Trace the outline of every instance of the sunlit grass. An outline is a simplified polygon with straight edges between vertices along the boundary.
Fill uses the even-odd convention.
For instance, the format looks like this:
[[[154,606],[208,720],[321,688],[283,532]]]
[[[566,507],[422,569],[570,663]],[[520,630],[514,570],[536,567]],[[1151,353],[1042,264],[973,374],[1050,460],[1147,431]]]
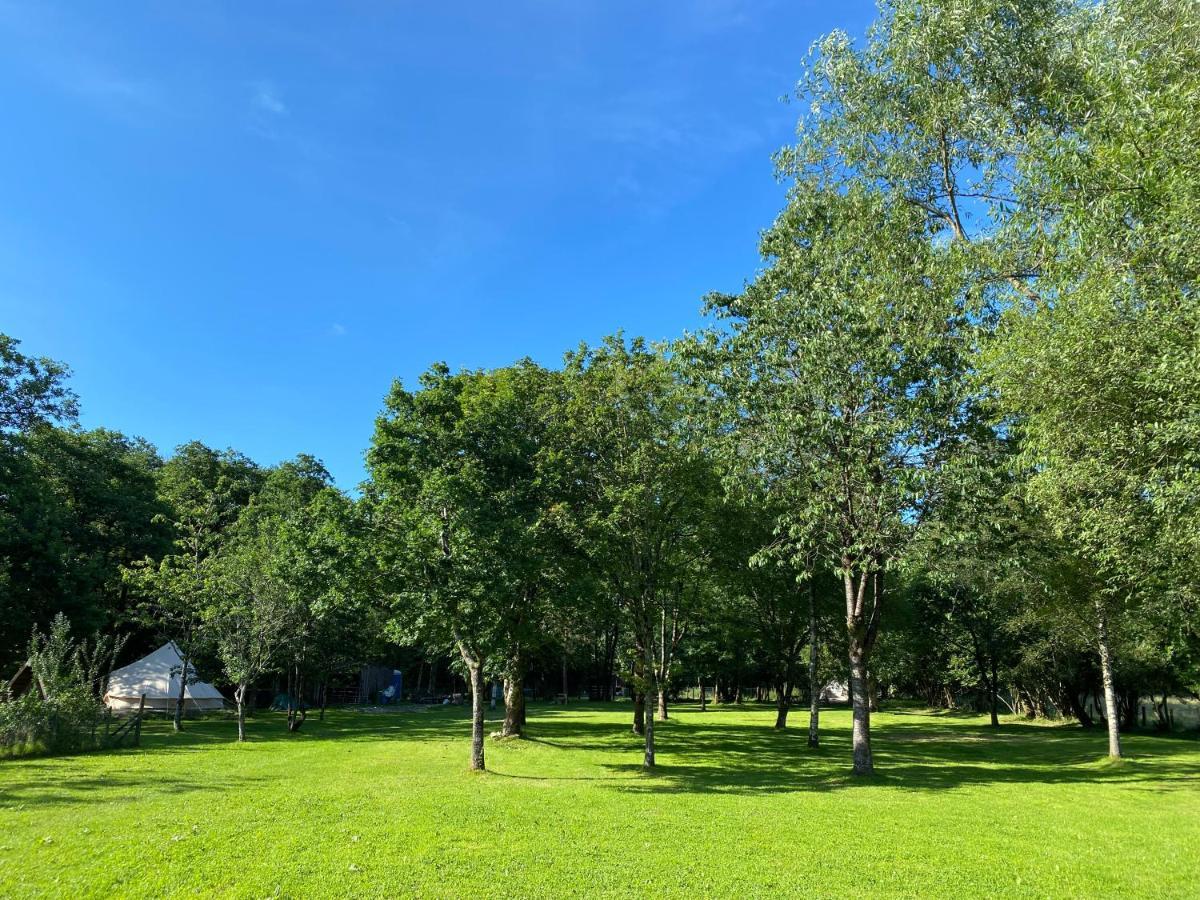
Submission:
[[[172,735],[166,722],[148,726],[141,751],[0,762],[0,896],[169,895],[295,896],[644,895],[704,896],[863,895],[1196,896],[1200,871],[1200,741],[1135,734],[1125,740],[1131,759],[1117,768],[1103,763],[1105,737],[1099,732],[1011,723],[994,732],[979,718],[898,710],[875,718],[878,775],[865,781],[848,775],[848,714],[826,711],[823,747],[806,749],[801,713],[792,732],[775,733],[772,710],[682,707],[659,730],[659,772],[645,776],[625,705],[581,704],[572,708],[531,706],[530,740],[488,743],[488,775],[466,772],[468,723],[463,708],[387,714],[336,712],[290,736],[276,714],[253,719],[248,745],[235,745],[232,721],[193,722],[184,735]]]

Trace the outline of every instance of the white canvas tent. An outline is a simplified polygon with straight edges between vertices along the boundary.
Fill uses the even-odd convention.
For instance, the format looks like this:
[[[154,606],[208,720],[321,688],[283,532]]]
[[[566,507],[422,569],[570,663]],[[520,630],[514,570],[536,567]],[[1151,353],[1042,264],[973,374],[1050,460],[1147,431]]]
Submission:
[[[114,712],[133,711],[137,709],[144,693],[146,710],[173,711],[178,698],[182,659],[176,644],[169,642],[142,659],[112,672],[104,700]],[[185,710],[221,710],[226,699],[213,685],[197,681],[185,687]]]

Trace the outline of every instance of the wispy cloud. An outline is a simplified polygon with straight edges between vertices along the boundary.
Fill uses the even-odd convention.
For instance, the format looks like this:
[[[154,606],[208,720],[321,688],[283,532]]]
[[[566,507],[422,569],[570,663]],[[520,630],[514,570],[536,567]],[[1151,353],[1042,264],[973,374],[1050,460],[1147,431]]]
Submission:
[[[45,84],[63,93],[77,97],[102,110],[124,116],[144,114],[149,111],[160,113],[168,109],[162,86],[156,82],[131,76],[99,55],[75,21],[59,10],[49,10],[35,6],[0,3],[0,33],[6,33],[12,54]]]
[[[255,109],[273,116],[286,116],[289,111],[275,86],[268,82],[260,81],[252,85],[253,92],[252,101]]]
[[[348,334],[348,329],[343,324],[335,322],[329,327],[328,332],[329,336],[334,337],[341,337]]]

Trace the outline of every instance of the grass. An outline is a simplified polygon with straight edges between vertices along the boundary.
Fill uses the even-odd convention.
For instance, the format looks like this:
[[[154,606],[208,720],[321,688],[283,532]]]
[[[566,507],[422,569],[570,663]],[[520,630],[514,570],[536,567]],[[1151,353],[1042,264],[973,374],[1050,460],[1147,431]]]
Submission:
[[[624,704],[582,704],[570,707],[531,706],[528,740],[488,743],[488,775],[466,772],[468,724],[463,708],[376,714],[342,710],[289,736],[279,715],[264,714],[251,721],[249,743],[235,745],[231,720],[196,722],[180,736],[158,721],[146,728],[142,749],[74,757],[0,761],[0,897],[126,896],[712,896],[1195,896],[1200,887],[1200,742],[1188,738],[1130,734],[1124,743],[1131,758],[1118,767],[1104,763],[1105,735],[1072,727],[1010,723],[993,732],[982,718],[899,709],[874,718],[878,775],[864,780],[849,776],[849,716],[843,709],[825,712],[822,749],[806,749],[801,712],[792,731],[773,732],[773,710],[681,707],[659,729],[659,771],[644,775]]]

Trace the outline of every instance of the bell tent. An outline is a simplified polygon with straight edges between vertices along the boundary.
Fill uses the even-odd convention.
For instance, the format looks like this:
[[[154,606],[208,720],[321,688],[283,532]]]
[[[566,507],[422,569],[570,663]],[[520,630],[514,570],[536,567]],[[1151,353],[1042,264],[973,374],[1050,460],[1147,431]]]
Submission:
[[[173,711],[178,698],[183,658],[174,642],[169,642],[141,659],[111,673],[104,700],[114,712],[133,711],[138,709],[143,694],[146,710]],[[226,698],[212,685],[198,680],[185,686],[185,711],[221,710]]]

